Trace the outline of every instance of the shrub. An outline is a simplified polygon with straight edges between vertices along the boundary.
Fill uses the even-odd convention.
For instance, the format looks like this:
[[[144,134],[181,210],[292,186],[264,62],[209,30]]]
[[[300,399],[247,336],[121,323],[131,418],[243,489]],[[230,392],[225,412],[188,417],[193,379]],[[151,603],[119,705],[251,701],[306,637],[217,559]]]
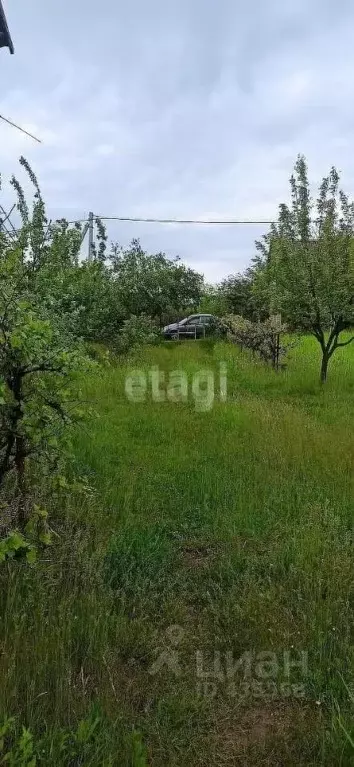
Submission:
[[[263,322],[254,323],[237,315],[227,315],[222,321],[228,329],[228,334],[230,339],[244,348],[250,349],[254,353],[258,353],[263,360],[271,363],[275,369],[282,365],[281,361],[285,356],[290,345],[280,344],[280,336],[286,332],[286,326],[280,323],[274,318],[270,318]]]
[[[161,334],[156,324],[145,313],[138,316],[134,315],[124,321],[122,329],[117,338],[115,346],[117,352],[123,354],[135,347],[150,344],[157,344],[161,339]]]

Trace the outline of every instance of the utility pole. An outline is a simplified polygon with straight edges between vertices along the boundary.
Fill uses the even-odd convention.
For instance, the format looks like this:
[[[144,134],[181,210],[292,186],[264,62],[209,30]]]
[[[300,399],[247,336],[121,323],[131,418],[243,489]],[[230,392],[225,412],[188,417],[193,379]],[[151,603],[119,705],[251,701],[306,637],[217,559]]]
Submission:
[[[93,254],[94,232],[94,216],[93,212],[89,212],[88,232],[89,236],[88,237],[88,263],[92,262],[93,258]]]
[[[15,203],[7,214],[2,205],[0,205],[0,232],[3,231],[8,235],[12,234],[10,235],[16,234],[16,230],[10,218],[12,213],[16,206]],[[7,228],[10,227],[10,229]]]

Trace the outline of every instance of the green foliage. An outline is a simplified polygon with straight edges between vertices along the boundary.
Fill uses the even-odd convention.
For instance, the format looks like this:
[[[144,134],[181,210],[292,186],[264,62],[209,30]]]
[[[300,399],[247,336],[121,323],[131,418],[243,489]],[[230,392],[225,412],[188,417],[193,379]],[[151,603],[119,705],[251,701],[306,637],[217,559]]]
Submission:
[[[29,729],[23,727],[21,732],[13,741],[9,749],[5,751],[5,742],[12,733],[15,722],[15,718],[7,718],[0,727],[0,765],[5,765],[8,767],[36,767],[37,761],[34,751],[33,737]]]
[[[144,313],[152,318],[157,318],[161,325],[164,318],[171,314],[182,312],[189,308],[196,308],[200,300],[203,283],[202,276],[180,263],[178,259],[170,260],[162,253],[151,255],[142,250],[139,240],[134,239],[127,251],[117,245],[113,246],[110,261],[118,295],[121,304],[124,308],[125,317]]]
[[[70,383],[78,371],[88,369],[88,360],[73,329],[74,320],[73,303],[62,297],[63,273],[75,267],[81,240],[77,228],[71,229],[62,221],[48,227],[43,203],[36,178],[24,159],[20,161],[27,171],[35,188],[33,211],[31,217],[21,186],[14,178],[12,182],[18,194],[18,204],[23,224],[17,236],[2,235],[0,241],[0,487],[8,474],[16,473],[18,495],[23,498],[18,507],[18,525],[23,530],[27,512],[25,507],[27,462],[39,459],[54,468],[60,453],[60,440],[67,424],[77,417],[78,413],[71,396]]]
[[[85,759],[89,758],[97,739],[99,728],[103,724],[101,716],[93,710],[90,716],[80,721],[75,731],[62,734],[61,756],[65,755],[70,764],[74,760],[78,760],[82,763]]]
[[[25,528],[25,533],[29,536],[31,540],[44,546],[49,546],[52,542],[52,532],[49,527],[48,522],[48,511],[35,504],[33,510]]]
[[[328,363],[336,349],[353,342],[354,336],[342,343],[340,339],[342,332],[354,326],[354,205],[339,188],[339,175],[334,167],[322,181],[316,203],[311,196],[306,161],[300,155],[295,166],[295,171],[290,180],[291,190],[291,206],[281,204],[278,219],[262,242],[258,243],[262,266],[259,272],[259,293],[267,293],[270,311],[281,312],[286,320],[294,327],[311,332],[319,343],[322,351],[321,381],[326,380]]]
[[[264,319],[267,315],[254,294],[253,289],[254,273],[252,269],[248,269],[244,274],[231,275],[222,282],[219,287],[219,292],[223,299],[226,308],[225,314],[239,315],[251,321],[255,320]]]
[[[79,266],[66,270],[63,276],[61,288],[64,312],[72,317],[72,330],[78,335],[86,340],[93,341],[111,341],[118,333],[126,316],[119,289],[110,269],[100,260],[89,262],[83,262]]]
[[[118,353],[125,353],[136,347],[148,344],[157,344],[161,339],[161,334],[158,328],[148,315],[144,314],[140,314],[139,316],[133,315],[128,319],[123,322],[123,326],[116,340],[115,349]]]
[[[54,750],[59,765],[97,765],[96,759],[99,752],[100,730],[105,727],[106,723],[97,706],[93,706],[91,712],[84,718],[80,720],[74,729],[57,729],[54,735],[48,734],[35,738],[31,730],[23,727],[19,730],[15,717],[6,718],[0,726],[0,764],[9,767],[37,767],[47,765],[51,759]],[[147,762],[143,761],[145,752],[137,731],[132,737],[131,752],[132,764],[138,767],[144,767]],[[111,767],[114,762],[114,753],[98,763],[107,767]]]
[[[48,511],[35,504],[30,516],[25,526],[23,533],[17,530],[10,531],[7,536],[0,540],[0,564],[8,560],[25,558],[30,565],[36,562],[39,550],[44,547],[50,546],[52,542],[52,532],[48,523]]]
[[[101,343],[95,342],[87,342],[85,345],[86,352],[90,358],[104,367],[108,367],[111,363],[112,355],[110,351],[106,346]]]
[[[0,564],[6,561],[6,560],[17,559],[25,557],[30,564],[34,563],[36,559],[36,547],[28,541],[20,532],[14,531],[8,535],[5,539],[0,540]]]
[[[259,277],[263,266],[255,258],[253,266],[248,268],[243,274],[230,275],[216,286],[205,286],[200,304],[197,311],[213,314],[220,317],[224,317],[229,315],[240,316],[250,321],[255,322],[264,321],[269,315],[269,305],[268,296],[261,293]],[[255,290],[255,284],[257,280],[257,290]]]
[[[206,285],[204,288],[203,292],[197,311],[199,313],[211,314],[217,317],[221,317],[228,313],[229,309],[227,300],[223,290],[220,286]]]

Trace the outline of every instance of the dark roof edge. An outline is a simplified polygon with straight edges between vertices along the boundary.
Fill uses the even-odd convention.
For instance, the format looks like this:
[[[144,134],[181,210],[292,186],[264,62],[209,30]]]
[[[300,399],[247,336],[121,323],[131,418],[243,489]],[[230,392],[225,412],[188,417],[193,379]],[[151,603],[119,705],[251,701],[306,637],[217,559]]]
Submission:
[[[2,22],[5,34],[5,44],[9,49],[11,54],[14,54],[14,48],[13,44],[7,23],[5,13],[2,4],[1,0],[0,1],[0,22]]]

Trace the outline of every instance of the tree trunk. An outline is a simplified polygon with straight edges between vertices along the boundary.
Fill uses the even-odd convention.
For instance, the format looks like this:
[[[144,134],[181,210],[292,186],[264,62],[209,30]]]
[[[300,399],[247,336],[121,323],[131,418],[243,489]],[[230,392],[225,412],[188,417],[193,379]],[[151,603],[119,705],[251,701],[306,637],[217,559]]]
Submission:
[[[23,403],[22,376],[18,373],[14,377],[10,384],[10,388],[14,396],[16,403],[14,409],[12,429],[14,442],[14,467],[16,471],[17,479],[18,498],[17,521],[21,531],[26,523],[26,498],[27,494],[26,481],[26,466],[25,462],[26,456],[26,445],[24,436],[20,432],[23,415],[23,411],[22,407]]]
[[[22,436],[17,436],[16,441],[14,462],[17,474],[18,492],[18,509],[17,516],[20,529],[23,530],[27,521],[26,506],[27,489],[26,485],[25,446],[25,442]]]
[[[327,379],[328,364],[330,358],[327,352],[325,350],[323,353],[321,367],[321,373],[320,377],[321,383],[325,383]]]

